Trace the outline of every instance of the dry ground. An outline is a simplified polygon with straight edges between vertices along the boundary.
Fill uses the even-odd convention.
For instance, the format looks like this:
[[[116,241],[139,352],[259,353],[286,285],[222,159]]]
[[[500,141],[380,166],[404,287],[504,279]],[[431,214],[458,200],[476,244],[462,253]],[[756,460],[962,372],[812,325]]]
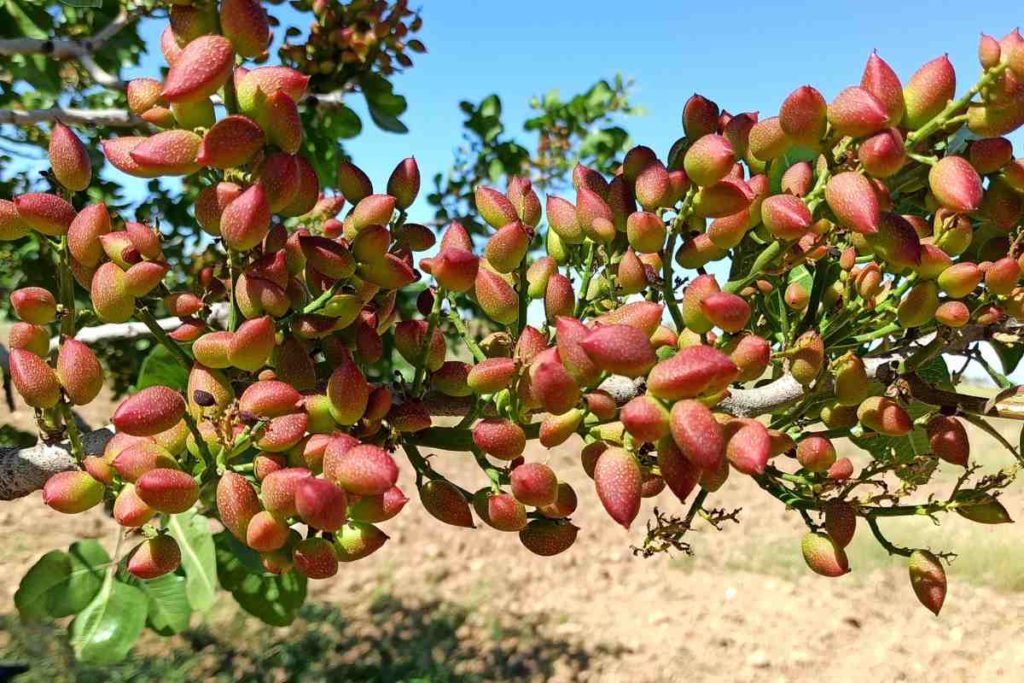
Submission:
[[[532,450],[530,457],[550,462],[580,493],[580,509],[573,519],[583,529],[574,548],[559,557],[544,560],[526,553],[513,534],[447,527],[431,519],[415,501],[385,527],[392,540],[377,554],[312,587],[310,604],[291,628],[274,630],[239,612],[225,593],[209,616],[194,619],[194,629],[169,641],[147,634],[132,661],[113,670],[75,670],[57,628],[21,626],[13,615],[12,597],[22,573],[45,551],[88,535],[111,545],[116,527],[98,511],[69,518],[44,508],[37,496],[0,506],[0,661],[31,661],[35,680],[348,680],[853,681],[1019,681],[1024,666],[1024,535],[1016,524],[985,528],[955,517],[939,528],[924,520],[890,520],[885,527],[896,542],[925,538],[925,545],[961,553],[949,570],[950,590],[941,618],[936,618],[915,602],[903,565],[886,557],[863,526],[849,549],[853,573],[835,581],[810,574],[799,555],[800,520],[741,476],[733,476],[713,501],[718,507],[742,507],[741,524],[693,534],[694,556],[634,558],[629,548],[643,538],[643,524],[654,504],[678,513],[680,505],[667,493],[648,503],[628,534],[606,516],[578,462],[578,441],[550,451]],[[467,456],[440,454],[436,466],[468,486],[480,475]],[[992,467],[1007,463],[993,440],[972,432],[976,453]],[[1024,518],[1024,498],[1019,486],[1003,499],[1014,518]],[[29,429],[28,413],[20,409],[9,421]],[[97,405],[85,417],[96,421],[109,407]],[[406,466],[401,485],[414,491]],[[1013,440],[1015,424],[1000,425]]]

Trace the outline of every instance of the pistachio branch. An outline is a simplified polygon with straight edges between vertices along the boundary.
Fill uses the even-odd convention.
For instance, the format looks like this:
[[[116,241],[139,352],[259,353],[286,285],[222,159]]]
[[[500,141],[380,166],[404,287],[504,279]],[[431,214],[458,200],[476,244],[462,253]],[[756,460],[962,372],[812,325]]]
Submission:
[[[50,108],[25,110],[11,109],[0,110],[0,124],[7,124],[19,126],[28,126],[40,123],[51,123],[57,121],[71,125],[127,129],[150,128],[149,124],[129,111],[115,108],[101,109],[91,109],[55,106]]]
[[[0,56],[9,57],[19,55],[44,55],[60,61],[76,60],[97,84],[107,88],[116,89],[124,88],[124,84],[119,77],[104,70],[95,62],[94,57],[116,34],[145,13],[141,11],[123,10],[104,28],[91,37],[83,39],[50,39],[16,38],[0,39]]]

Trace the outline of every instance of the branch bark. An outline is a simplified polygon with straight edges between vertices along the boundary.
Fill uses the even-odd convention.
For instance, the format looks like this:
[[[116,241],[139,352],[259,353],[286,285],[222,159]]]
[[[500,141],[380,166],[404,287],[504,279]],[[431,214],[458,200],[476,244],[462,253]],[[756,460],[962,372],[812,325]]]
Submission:
[[[147,335],[151,333],[145,323],[139,322],[128,322],[130,323],[108,324],[80,328],[74,338],[86,344],[91,344],[112,339],[130,339]],[[222,330],[226,327],[228,304],[220,302],[212,305],[206,322],[219,326]],[[165,331],[174,329],[181,325],[181,319],[177,317],[167,317],[155,321],[158,326]],[[58,348],[60,339],[54,338],[51,342],[51,350]]]
[[[107,88],[122,88],[124,84],[119,77],[104,70],[96,63],[93,57],[110,39],[141,15],[137,12],[132,12],[122,9],[113,21],[93,36],[82,40],[62,39],[44,39],[20,38],[0,39],[0,56],[7,56],[41,54],[60,60],[76,59],[96,83]]]
[[[0,124],[8,124],[22,126],[59,121],[66,124],[85,126],[97,126],[126,129],[148,128],[149,124],[129,111],[120,109],[91,109],[53,107],[45,109],[15,110],[0,110]]]
[[[902,379],[907,390],[917,399],[933,405],[956,407],[964,412],[982,416],[1024,420],[1024,403],[1005,392],[994,400],[965,395],[933,387],[913,373],[899,377],[897,365],[934,337],[927,336],[893,353],[864,359],[868,376],[886,384]],[[78,466],[65,442],[20,449],[12,448],[0,449],[0,500],[9,500],[27,495],[40,488],[51,474]],[[753,417],[774,412],[804,397],[808,390],[788,374],[765,385],[748,389],[734,389],[714,409],[739,417]],[[423,446],[465,450],[472,445],[470,431],[448,427],[433,427],[415,436],[416,442]],[[76,338],[87,343],[118,337],[137,336],[149,332],[140,322],[116,325],[104,325],[80,330]],[[610,392],[619,405],[644,391],[644,382],[614,375],[603,383],[601,388]],[[465,416],[473,400],[450,399],[433,395],[425,402],[433,416]],[[108,426],[84,435],[87,454],[99,453],[112,435],[112,427]],[[946,351],[962,348],[965,339],[975,339],[992,330],[964,328],[961,335],[951,341]],[[176,317],[157,321],[162,328],[168,329],[180,323]],[[528,435],[535,436],[540,423],[533,423],[527,427]],[[223,311],[215,309],[211,317],[223,315]]]
[[[11,500],[28,495],[42,488],[49,477],[59,472],[77,468],[77,462],[72,454],[69,442],[63,442],[52,444],[41,443],[28,448],[0,448],[0,500]],[[114,433],[112,425],[83,434],[83,452],[87,455],[99,455]]]

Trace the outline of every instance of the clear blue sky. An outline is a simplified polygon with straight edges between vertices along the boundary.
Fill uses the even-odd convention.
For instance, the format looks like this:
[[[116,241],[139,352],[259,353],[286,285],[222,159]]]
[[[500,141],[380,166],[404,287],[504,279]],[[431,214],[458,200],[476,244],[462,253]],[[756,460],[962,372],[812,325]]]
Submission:
[[[681,104],[695,91],[708,96],[730,111],[760,110],[764,116],[774,114],[784,96],[800,84],[811,83],[830,98],[842,88],[857,83],[870,50],[877,49],[905,80],[923,62],[948,51],[965,90],[977,76],[976,46],[982,30],[1000,37],[1024,19],[1020,3],[1009,0],[949,3],[938,0],[861,0],[857,2],[743,2],[648,1],[629,4],[599,0],[522,0],[515,2],[439,0],[423,3],[423,39],[429,50],[410,71],[396,79],[396,89],[409,98],[408,136],[393,136],[367,126],[362,136],[348,147],[375,180],[389,173],[392,164],[407,153],[415,153],[425,174],[445,169],[458,142],[462,117],[456,106],[461,98],[477,101],[493,91],[501,96],[510,128],[529,116],[528,98],[556,87],[566,96],[580,91],[596,80],[619,72],[636,80],[634,102],[647,108],[647,115],[627,122],[634,139],[664,153],[680,133]]]
[[[396,91],[408,97],[409,108],[403,119],[411,131],[403,136],[380,131],[371,124],[359,96],[349,102],[364,118],[364,134],[346,144],[358,164],[381,186],[397,160],[415,154],[425,177],[446,169],[460,140],[462,116],[457,107],[461,99],[477,101],[494,92],[502,98],[507,126],[515,131],[529,115],[528,99],[557,87],[566,97],[618,72],[635,80],[634,103],[647,108],[646,116],[630,118],[627,125],[635,141],[651,146],[662,155],[681,133],[680,110],[686,98],[698,91],[732,112],[758,110],[764,115],[774,115],[781,101],[793,88],[809,82],[830,98],[842,88],[857,83],[870,50],[877,49],[905,80],[924,62],[948,51],[965,90],[977,76],[976,46],[982,30],[1000,37],[1024,19],[1020,3],[1009,0],[949,3],[938,0],[907,0],[710,2],[652,0],[630,4],[600,0],[521,0],[512,3],[489,0],[427,0],[421,4],[424,23],[420,36],[430,52],[416,57],[415,67],[394,79]],[[144,27],[154,52],[144,63],[144,70],[152,74],[162,62],[155,40],[164,23],[160,20]],[[287,3],[270,8],[287,22]]]

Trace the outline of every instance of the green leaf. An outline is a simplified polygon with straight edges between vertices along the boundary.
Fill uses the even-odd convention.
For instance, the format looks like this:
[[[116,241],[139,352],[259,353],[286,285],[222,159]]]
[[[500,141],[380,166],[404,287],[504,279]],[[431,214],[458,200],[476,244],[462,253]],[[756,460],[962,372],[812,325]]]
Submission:
[[[48,598],[50,591],[67,580],[71,570],[71,560],[68,554],[59,550],[53,550],[42,556],[24,575],[14,596],[14,603],[22,619],[37,619],[48,615]]]
[[[178,574],[172,573],[150,580],[140,580],[133,577],[129,582],[140,589],[147,597],[148,611],[148,624],[153,630],[162,635],[172,635],[187,629],[192,611],[188,598],[185,577]]]
[[[322,114],[322,118],[325,129],[333,137],[339,139],[344,139],[353,138],[359,135],[362,130],[362,123],[357,113],[347,106],[342,106],[337,109],[326,111]]]
[[[405,98],[394,93],[392,83],[378,74],[366,73],[360,79],[361,89],[366,99],[370,115],[376,125],[386,131],[398,133],[405,133],[409,130],[398,118],[407,109],[407,103]]]
[[[181,550],[183,568],[186,575],[186,590],[189,604],[195,611],[205,611],[212,606],[216,598],[217,584],[216,575],[216,560],[213,537],[209,527],[209,520],[193,511],[189,511],[185,513],[169,516],[168,529],[171,535],[178,543]]]
[[[84,662],[103,665],[115,664],[125,658],[144,629],[147,615],[147,603],[145,594],[136,587],[114,580],[114,573],[108,573],[100,591],[84,610],[76,618],[70,626],[70,642],[77,658]]]
[[[813,277],[810,271],[806,265],[801,264],[790,271],[787,279],[790,284],[797,283],[806,291],[810,293],[813,283]]]
[[[402,134],[409,132],[407,126],[395,116],[386,113],[376,108],[372,104],[368,107],[371,118],[378,127],[385,131]]]
[[[307,580],[294,571],[279,575],[252,570],[252,558],[245,558],[246,553],[255,555],[252,551],[235,542],[228,531],[224,531],[215,535],[218,575],[221,585],[231,593],[241,608],[266,623],[275,626],[287,626],[293,622],[306,598]]]
[[[100,544],[92,539],[72,544],[68,552],[55,550],[46,554],[32,566],[22,579],[14,598],[16,608],[23,619],[37,619],[46,616],[57,618],[76,614],[85,608],[99,591],[103,580],[103,565],[109,562],[109,557]]]
[[[157,385],[167,386],[183,392],[187,387],[188,377],[188,370],[184,368],[164,346],[158,344],[151,351],[142,364],[135,388],[136,392],[144,388]]]
[[[32,6],[26,7],[24,2],[16,0],[10,0],[4,4],[14,20],[17,27],[24,37],[40,39],[49,38],[50,20],[42,6]]]
[[[1020,344],[1009,345],[998,341],[993,340],[989,343],[999,358],[1005,374],[1010,374],[1015,371],[1020,362],[1024,356],[1024,345]]]
[[[110,561],[110,556],[96,540],[86,540],[73,543],[70,547],[68,553],[70,560],[70,572],[65,583],[54,588],[49,597],[49,615],[55,617],[61,617],[76,614],[86,607],[100,589],[102,585],[105,567]]]
[[[772,194],[776,194],[781,192],[781,180],[786,170],[795,164],[802,161],[813,162],[817,157],[817,152],[801,146],[794,146],[781,157],[774,160],[769,167],[769,181]]]
[[[924,380],[929,384],[938,388],[949,390],[953,390],[951,378],[947,365],[941,356],[933,358],[923,365],[917,368],[916,373],[920,378]]]
[[[258,574],[263,574],[267,573],[263,565],[261,555],[240,542],[231,533],[223,534],[218,533],[214,536],[214,540],[218,553],[224,550],[229,551],[251,572]]]

